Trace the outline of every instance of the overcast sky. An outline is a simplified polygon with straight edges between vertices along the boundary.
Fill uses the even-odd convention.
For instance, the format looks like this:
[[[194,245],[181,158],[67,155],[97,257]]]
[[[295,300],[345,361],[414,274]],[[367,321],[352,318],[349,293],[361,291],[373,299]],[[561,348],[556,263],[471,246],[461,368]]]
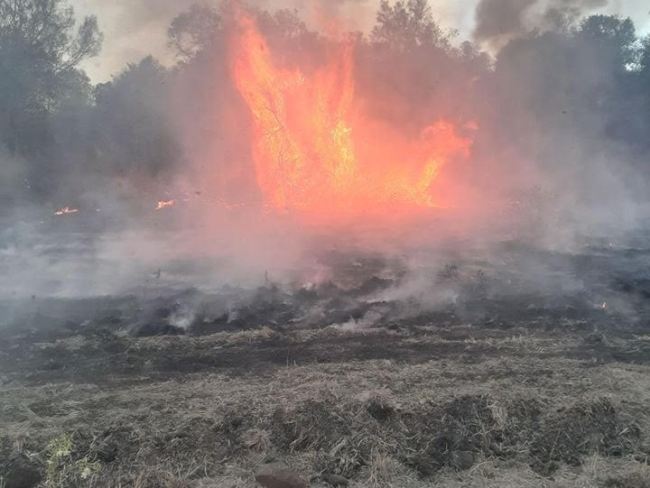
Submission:
[[[101,56],[87,62],[84,67],[95,83],[108,80],[130,62],[136,62],[151,53],[166,64],[174,61],[167,47],[166,31],[169,24],[176,15],[198,0],[70,0],[79,15],[94,14],[98,16],[101,29],[106,37]],[[295,8],[307,18],[313,11],[313,5],[319,2],[331,9],[336,8],[343,12],[350,29],[366,30],[371,26],[380,0],[254,0],[259,4],[271,9],[283,7]],[[479,0],[430,0],[431,5],[439,22],[446,28],[458,30],[463,38],[470,37],[474,23],[474,11]],[[650,5],[648,0],[610,0],[609,5],[603,11],[632,17],[642,32],[650,32]],[[219,0],[207,0],[215,3]]]

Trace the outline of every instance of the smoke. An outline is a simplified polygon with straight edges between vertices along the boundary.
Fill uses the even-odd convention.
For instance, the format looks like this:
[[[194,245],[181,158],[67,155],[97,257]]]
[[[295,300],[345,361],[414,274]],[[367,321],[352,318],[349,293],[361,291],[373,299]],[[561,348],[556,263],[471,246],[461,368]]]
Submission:
[[[549,30],[567,27],[588,12],[607,5],[607,0],[481,0],[476,9],[476,24],[473,37],[480,42],[485,42],[494,48],[500,48],[513,39],[535,31]]]
[[[178,15],[196,4],[218,7],[222,0],[207,0],[200,2],[193,0],[168,0],[156,1],[153,9],[151,0],[116,0],[109,3],[101,0],[70,0],[78,15],[87,15],[101,12],[101,27],[104,32],[106,40],[101,58],[92,59],[84,63],[84,67],[92,79],[97,82],[107,82],[128,63],[136,63],[147,56],[152,55],[165,65],[172,66],[176,60],[175,54],[168,44],[167,30],[172,20]],[[317,25],[323,15],[332,16],[336,15],[346,19],[345,26],[351,30],[366,30],[372,21],[379,1],[374,0],[253,0],[246,3],[256,7],[273,11],[283,9],[295,10],[308,21]]]
[[[524,22],[524,16],[527,10],[536,3],[536,0],[483,0],[478,5],[476,11],[476,17],[477,21],[474,35],[477,40],[482,41],[490,41],[494,42],[505,38],[507,40],[514,35],[521,34],[525,29]]]
[[[648,112],[640,109],[648,96],[639,71],[631,70],[640,42],[622,19],[597,19],[581,28],[582,17],[605,3],[596,1],[482,0],[477,9],[476,40],[491,45],[494,59],[471,42],[460,46],[438,26],[396,22],[386,30],[413,42],[382,42],[369,36],[355,39],[355,95],[376,125],[394,130],[402,137],[417,141],[424,128],[444,119],[473,141],[470,157],[453,159],[440,170],[440,198],[450,202],[448,208],[407,219],[391,208],[384,221],[358,220],[335,226],[319,226],[286,212],[270,209],[259,189],[253,158],[251,114],[233,82],[230,70],[232,19],[217,9],[224,21],[207,46],[199,46],[196,56],[181,63],[167,45],[166,31],[172,19],[193,2],[159,1],[153,14],[149,2],[86,2],[83,9],[98,11],[111,45],[95,63],[111,81],[94,87],[81,77],[45,119],[43,133],[26,136],[30,150],[23,155],[6,147],[0,155],[0,200],[3,204],[0,240],[0,273],[12,277],[0,286],[1,296],[58,296],[105,295],[193,287],[213,291],[232,284],[253,288],[280,281],[293,293],[314,282],[324,287],[342,264],[320,259],[323,252],[333,250],[348,256],[380,255],[383,260],[404,257],[394,274],[369,273],[391,283],[362,297],[359,314],[340,323],[363,327],[412,312],[426,313],[456,304],[475,293],[514,294],[520,290],[583,290],[571,271],[550,270],[544,262],[521,260],[504,263],[509,254],[494,243],[513,239],[532,247],[575,252],[604,238],[616,245],[648,215],[643,196],[648,184],[641,156],[647,149]],[[377,4],[369,1],[287,2],[258,2],[260,25],[279,63],[308,76],[322,66],[339,41],[315,32],[317,15],[342,16],[343,30],[357,30],[348,20],[360,12],[362,25],[376,13]],[[196,315],[190,305],[171,316],[172,325],[186,328]],[[423,27],[419,33],[438,32],[442,37],[431,41],[400,30],[405,24]],[[299,9],[296,17],[274,15],[279,7]],[[59,217],[56,210],[68,206],[80,212]],[[386,303],[404,306],[385,311]],[[174,203],[158,210],[159,201]]]

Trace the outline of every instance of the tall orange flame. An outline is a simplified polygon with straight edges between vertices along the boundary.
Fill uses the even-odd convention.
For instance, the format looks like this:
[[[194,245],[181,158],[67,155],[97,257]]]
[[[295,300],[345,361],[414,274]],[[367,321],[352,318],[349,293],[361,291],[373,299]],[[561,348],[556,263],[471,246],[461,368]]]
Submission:
[[[324,66],[308,76],[299,69],[286,69],[277,66],[267,42],[250,16],[242,15],[236,37],[233,41],[232,64],[233,77],[237,88],[250,110],[253,120],[253,154],[258,184],[268,204],[277,209],[292,210],[311,218],[323,217],[331,219],[341,215],[364,215],[383,212],[388,209],[434,207],[441,203],[436,200],[435,185],[439,173],[446,163],[456,156],[468,157],[471,142],[458,134],[452,123],[439,121],[423,129],[418,137],[410,139],[394,127],[364,115],[355,96],[354,67],[354,45],[345,42]]]

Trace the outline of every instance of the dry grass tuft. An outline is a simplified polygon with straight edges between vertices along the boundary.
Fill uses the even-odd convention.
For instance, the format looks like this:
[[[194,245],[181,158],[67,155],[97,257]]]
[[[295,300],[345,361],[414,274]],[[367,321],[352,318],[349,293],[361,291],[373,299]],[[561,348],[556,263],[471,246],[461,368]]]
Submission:
[[[134,488],[190,488],[190,483],[179,479],[171,473],[161,471],[153,469],[147,470],[139,474],[134,483]]]
[[[617,474],[608,473],[608,474],[602,484],[603,488],[650,488],[650,466],[646,464],[631,464],[626,466],[625,473]]]
[[[397,462],[388,454],[378,451],[374,451],[372,454],[369,466],[369,476],[367,482],[369,486],[378,488],[389,487],[393,485],[393,482],[398,470]]]
[[[242,442],[248,450],[259,453],[266,452],[271,448],[271,444],[270,435],[267,431],[258,429],[250,429],[242,434]]]

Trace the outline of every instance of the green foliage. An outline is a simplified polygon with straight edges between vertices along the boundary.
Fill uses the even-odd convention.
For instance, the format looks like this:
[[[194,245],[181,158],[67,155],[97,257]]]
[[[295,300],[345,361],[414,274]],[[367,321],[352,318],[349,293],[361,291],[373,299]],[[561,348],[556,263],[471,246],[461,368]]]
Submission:
[[[4,143],[12,153],[30,155],[47,134],[48,117],[60,107],[62,101],[77,97],[82,98],[87,94],[88,79],[76,69],[81,61],[98,53],[101,46],[102,37],[98,29],[97,19],[91,16],[84,19],[77,29],[73,9],[63,0],[0,0],[0,143]]]
[[[72,435],[66,433],[58,437],[51,440],[46,449],[47,457],[47,462],[45,485],[48,488],[69,488],[78,487],[91,482],[92,478],[98,474],[101,470],[101,465],[97,462],[90,461],[88,457],[80,457],[75,454],[75,448]]]

